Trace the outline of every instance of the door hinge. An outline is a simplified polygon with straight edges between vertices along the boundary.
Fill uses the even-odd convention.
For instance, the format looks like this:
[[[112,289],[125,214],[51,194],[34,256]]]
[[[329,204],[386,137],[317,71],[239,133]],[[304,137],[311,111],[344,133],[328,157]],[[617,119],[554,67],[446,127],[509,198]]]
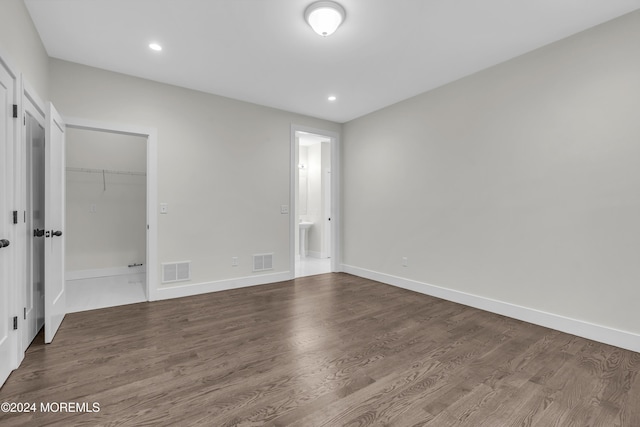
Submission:
[[[24,320],[26,320],[26,307],[24,307],[24,312],[23,310],[24,315],[23,313]]]
[[[18,224],[18,211],[13,211],[13,224]]]
[[[13,321],[13,330],[17,330],[18,328],[18,317],[16,316],[14,316]]]
[[[18,106],[17,104],[13,104],[13,118],[18,118]]]

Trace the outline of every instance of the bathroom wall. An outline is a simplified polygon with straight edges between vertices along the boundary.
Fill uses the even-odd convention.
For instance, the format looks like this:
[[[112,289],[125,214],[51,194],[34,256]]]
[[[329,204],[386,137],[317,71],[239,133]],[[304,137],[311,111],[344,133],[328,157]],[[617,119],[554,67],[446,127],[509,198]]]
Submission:
[[[299,146],[298,164],[299,166],[297,171],[298,177],[298,216],[305,219],[308,213],[309,199],[309,151],[307,146]]]
[[[304,219],[314,224],[308,231],[308,248],[307,256],[320,257],[322,234],[322,170],[321,143],[316,143],[308,147],[308,197],[307,214]]]
[[[332,167],[331,162],[331,142],[321,142],[321,160],[322,168],[321,172],[322,192],[322,207],[320,223],[322,236],[320,252],[322,258],[330,257],[332,256],[330,247],[331,243],[331,239],[327,235],[329,232],[330,223],[327,223],[327,218],[334,214],[330,211],[326,211],[331,208],[331,173],[327,174],[328,170],[330,172]]]
[[[66,171],[66,272],[126,267],[130,264],[146,264],[146,176],[121,174]],[[105,132],[67,128],[66,168],[77,168],[146,173],[146,138]]]
[[[296,212],[295,222],[300,222],[301,209],[304,209],[304,213],[306,214],[306,197],[307,185],[301,186],[300,181],[301,170],[298,166],[303,163],[303,159],[306,165],[306,149],[301,153],[302,146],[300,146],[300,138],[296,134],[295,139],[295,163],[296,167],[295,170],[294,187],[297,192],[295,199],[295,214]],[[298,260],[300,252],[300,232],[299,227],[294,227],[294,257]],[[300,206],[303,204],[300,201],[301,198],[305,198],[304,206]],[[306,182],[306,172],[303,177],[303,181]],[[304,195],[300,194],[304,191]]]

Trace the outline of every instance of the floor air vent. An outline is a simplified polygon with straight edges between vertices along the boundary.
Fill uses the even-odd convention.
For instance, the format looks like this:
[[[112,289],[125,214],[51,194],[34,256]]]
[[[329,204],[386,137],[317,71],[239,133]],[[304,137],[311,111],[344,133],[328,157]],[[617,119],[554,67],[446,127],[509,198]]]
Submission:
[[[184,261],[186,262],[168,263],[162,263],[162,282],[167,283],[181,281],[186,281],[191,279],[191,261]]]
[[[273,270],[273,253],[268,253],[264,254],[253,254],[253,271],[255,272],[269,270]]]

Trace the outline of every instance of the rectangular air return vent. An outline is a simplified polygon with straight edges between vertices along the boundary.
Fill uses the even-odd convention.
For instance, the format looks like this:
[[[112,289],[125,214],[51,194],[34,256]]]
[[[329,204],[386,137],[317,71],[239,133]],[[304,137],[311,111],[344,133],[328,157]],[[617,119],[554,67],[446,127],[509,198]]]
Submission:
[[[273,270],[273,253],[266,253],[264,254],[253,254],[253,271],[256,272],[268,270]]]
[[[185,262],[167,263],[162,263],[162,282],[166,283],[182,281],[186,281],[191,279],[191,261],[183,261]]]

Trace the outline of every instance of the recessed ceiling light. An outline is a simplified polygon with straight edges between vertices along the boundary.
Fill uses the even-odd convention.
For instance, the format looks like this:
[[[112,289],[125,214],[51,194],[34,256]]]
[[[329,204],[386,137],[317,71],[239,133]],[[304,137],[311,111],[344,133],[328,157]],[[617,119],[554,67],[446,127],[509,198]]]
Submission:
[[[162,50],[162,46],[156,43],[150,43],[149,46],[149,48],[155,51],[160,51]]]
[[[336,101],[337,99],[337,97],[333,95],[332,95],[327,98],[329,102],[330,101]]]

